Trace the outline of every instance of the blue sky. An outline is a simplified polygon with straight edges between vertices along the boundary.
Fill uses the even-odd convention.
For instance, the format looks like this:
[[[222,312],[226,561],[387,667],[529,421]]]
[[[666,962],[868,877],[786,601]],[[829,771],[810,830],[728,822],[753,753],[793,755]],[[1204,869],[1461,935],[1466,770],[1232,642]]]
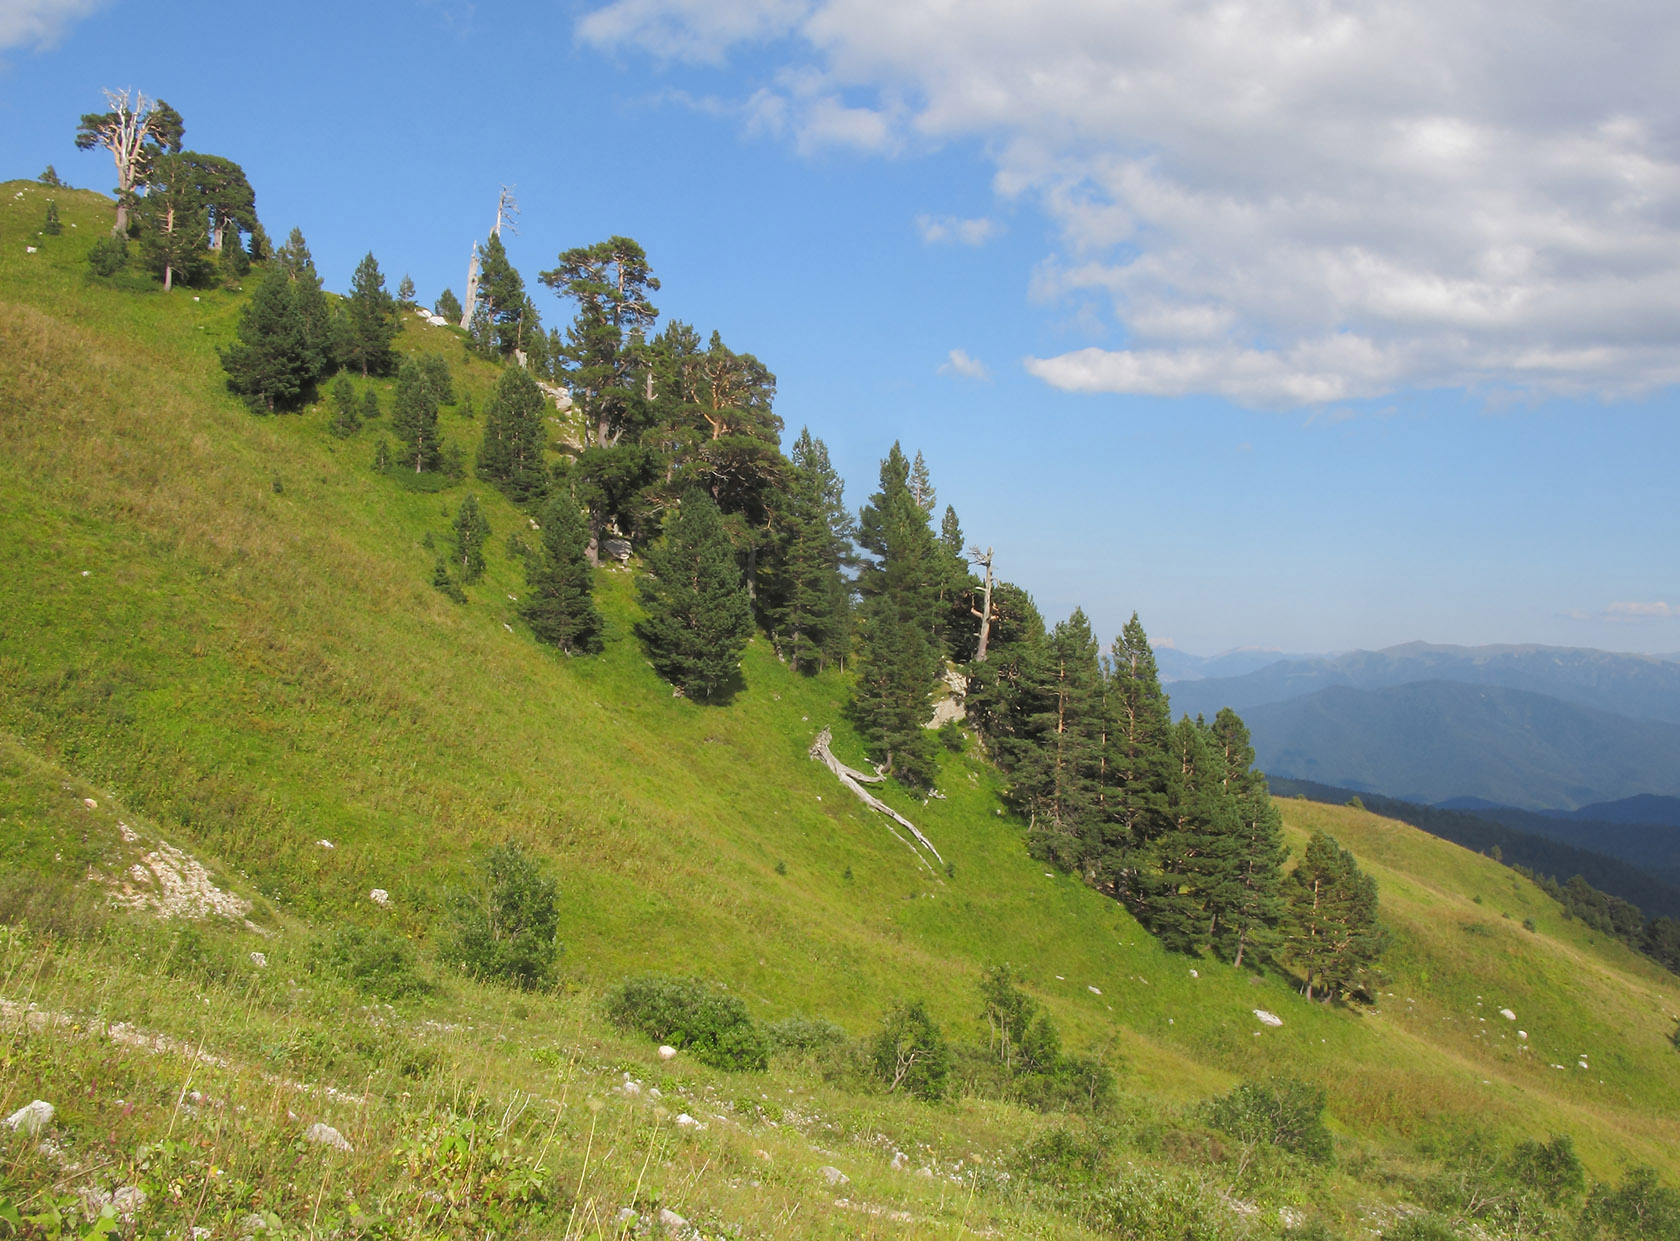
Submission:
[[[111,86],[165,98],[186,117],[188,145],[242,162],[272,235],[302,227],[329,287],[340,289],[370,247],[393,283],[407,271],[428,303],[446,286],[461,294],[469,248],[489,230],[500,183],[515,184],[523,213],[508,248],[530,284],[563,248],[622,232],[643,243],[663,284],[659,308],[758,355],[779,375],[782,418],[827,440],[856,503],[872,489],[879,459],[895,438],[926,453],[940,497],[1054,621],[1080,603],[1108,636],[1136,609],[1154,639],[1204,654],[1245,645],[1318,652],[1408,641],[1523,642],[1680,652],[1680,401],[1680,106],[1668,82],[1680,33],[1671,4],[1534,2],[1518,21],[1436,0],[1395,8],[1267,0],[1232,6],[1051,0],[1032,6],[975,0],[953,24],[938,0],[616,0],[612,4],[295,3],[255,21],[208,3],[143,6],[132,0],[0,0],[0,176],[32,176],[50,161],[74,185],[110,189],[109,156],[73,149],[74,122]],[[545,320],[561,324],[568,308],[539,289]]]

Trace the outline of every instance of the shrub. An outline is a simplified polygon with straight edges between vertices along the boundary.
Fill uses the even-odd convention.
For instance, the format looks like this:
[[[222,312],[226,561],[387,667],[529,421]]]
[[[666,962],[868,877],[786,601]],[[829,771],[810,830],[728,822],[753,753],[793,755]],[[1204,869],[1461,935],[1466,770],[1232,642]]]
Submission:
[[[1244,1082],[1209,1106],[1209,1123],[1216,1129],[1243,1143],[1277,1146],[1316,1162],[1328,1162],[1333,1151],[1332,1140],[1321,1119],[1325,1100],[1324,1088],[1280,1077],[1263,1082]]]
[[[926,1101],[936,1101],[944,1096],[950,1068],[950,1052],[940,1029],[921,1000],[899,1004],[884,1018],[881,1029],[871,1045],[871,1066],[875,1077],[893,1091],[901,1089]]]
[[[1550,1205],[1555,1206],[1578,1196],[1585,1188],[1585,1173],[1568,1134],[1555,1136],[1544,1144],[1530,1139],[1519,1143],[1513,1151],[1510,1161],[1511,1176],[1519,1184],[1531,1188]]]
[[[1142,1168],[1127,1171],[1120,1179],[1091,1196],[1092,1209],[1107,1231],[1129,1241],[1152,1241],[1156,1238],[1172,1238],[1176,1241],[1224,1241],[1239,1231],[1231,1211],[1192,1176],[1164,1174]]]
[[[617,1026],[687,1050],[703,1063],[720,1069],[762,1071],[768,1066],[769,1045],[765,1036],[753,1022],[742,999],[721,987],[696,978],[674,979],[661,976],[646,976],[622,982],[607,998],[607,1017]]]
[[[445,942],[444,958],[478,977],[510,983],[524,990],[549,985],[560,946],[557,939],[558,892],[555,880],[542,874],[537,862],[518,845],[511,842],[490,850],[480,864],[478,882],[472,889],[458,892],[451,898],[452,933]]]
[[[1603,1182],[1596,1183],[1582,1214],[1582,1237],[1613,1238],[1617,1241],[1644,1241],[1649,1238],[1669,1238],[1680,1235],[1680,1192],[1661,1186],[1653,1169],[1642,1165],[1626,1172],[1620,1184],[1614,1188]]]
[[[105,237],[94,243],[88,252],[88,259],[91,267],[95,274],[104,278],[114,277],[126,264],[128,256],[126,240],[115,237]]]
[[[1411,1215],[1402,1219],[1380,1233],[1381,1241],[1458,1241],[1459,1235],[1445,1220],[1433,1215]]]
[[[849,1037],[842,1027],[826,1019],[794,1015],[771,1024],[764,1031],[771,1054],[807,1055],[845,1045]]]
[[[369,995],[387,1001],[425,992],[430,988],[414,971],[412,958],[405,939],[388,929],[340,926],[316,944],[316,959],[324,971]]]

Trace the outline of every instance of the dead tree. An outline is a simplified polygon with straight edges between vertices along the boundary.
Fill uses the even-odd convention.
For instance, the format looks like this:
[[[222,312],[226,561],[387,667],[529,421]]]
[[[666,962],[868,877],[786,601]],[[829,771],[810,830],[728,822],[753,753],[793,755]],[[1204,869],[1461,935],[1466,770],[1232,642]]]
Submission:
[[[968,553],[968,563],[984,565],[985,571],[982,607],[978,610],[971,608],[971,614],[981,621],[975,663],[986,662],[990,624],[996,617],[992,602],[994,581],[992,565],[993,549],[988,547],[982,555],[977,546],[970,546]]]
[[[118,176],[116,221],[111,235],[125,238],[129,225],[129,214],[137,188],[144,180],[148,170],[149,156],[158,149],[180,151],[182,130],[181,118],[169,105],[125,88],[121,92],[108,89],[102,91],[111,110],[104,114],[85,114],[81,119],[74,143],[83,151],[103,146],[112,153]]]
[[[821,762],[851,791],[869,808],[884,815],[908,831],[917,842],[942,864],[944,860],[930,840],[906,818],[864,788],[863,784],[876,784],[884,782],[885,778],[882,774],[867,775],[849,767],[836,758],[831,751],[832,730],[824,726],[808,751],[810,757]],[[910,841],[889,828],[893,835],[913,851],[923,865],[933,869]]]
[[[480,267],[479,245],[475,242],[472,248],[467,279],[466,297],[463,303],[462,317],[459,326],[464,329],[468,328],[477,303]],[[498,236],[504,227],[517,236],[517,228],[512,221],[519,213],[512,186],[504,184],[500,188],[496,219],[491,232],[491,236]]]

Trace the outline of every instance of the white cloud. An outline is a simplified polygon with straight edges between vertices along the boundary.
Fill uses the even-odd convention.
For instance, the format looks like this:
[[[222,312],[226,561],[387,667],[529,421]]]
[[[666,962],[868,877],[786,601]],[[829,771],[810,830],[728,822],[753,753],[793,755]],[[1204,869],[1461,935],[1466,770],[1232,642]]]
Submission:
[[[919,235],[924,242],[930,244],[954,243],[969,246],[980,246],[997,234],[998,227],[995,221],[986,217],[968,219],[951,216],[938,216],[922,214],[916,217],[915,224]]]
[[[1187,6],[1179,1],[975,0],[954,13],[944,0],[752,0],[724,7],[699,0],[617,0],[583,19],[579,36],[601,47],[641,47],[659,57],[723,58],[735,44],[776,42],[782,68],[760,83],[759,112],[779,109],[776,130],[806,151],[837,143],[880,153],[924,149],[945,141],[977,141],[993,162],[997,192],[1040,202],[1060,234],[1033,287],[1038,296],[1079,306],[1096,296],[1125,348],[1032,360],[1034,373],[1068,388],[1131,392],[1218,392],[1255,405],[1314,404],[1425,386],[1621,396],[1680,381],[1680,96],[1670,86],[1680,42],[1680,10],[1664,0],[1533,0],[1519,7],[1427,0],[1391,5],[1285,0]],[[929,218],[928,227],[950,239],[953,222]]]
[[[42,48],[51,47],[61,38],[70,25],[101,7],[103,0],[0,0],[0,50],[27,45]]]
[[[939,373],[952,373],[973,379],[990,382],[990,372],[983,362],[971,356],[962,348],[954,348],[949,351],[946,362],[939,367]]]
[[[1680,619],[1680,607],[1665,601],[1656,601],[1630,602],[1613,602],[1605,609],[1608,619],[1628,621]]]

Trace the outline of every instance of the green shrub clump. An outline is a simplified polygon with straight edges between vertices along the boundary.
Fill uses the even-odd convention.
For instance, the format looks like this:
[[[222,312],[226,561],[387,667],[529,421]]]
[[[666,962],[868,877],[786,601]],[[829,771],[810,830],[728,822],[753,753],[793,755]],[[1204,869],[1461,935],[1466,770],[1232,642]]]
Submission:
[[[89,264],[96,275],[105,278],[113,277],[126,265],[128,256],[126,243],[122,238],[106,237],[94,243],[88,253]]]
[[[881,1029],[871,1044],[870,1064],[875,1077],[893,1091],[901,1090],[927,1101],[937,1101],[944,1096],[951,1065],[951,1055],[941,1029],[928,1012],[924,1003],[919,1000],[899,1004],[884,1018]]]
[[[543,874],[536,860],[512,842],[490,849],[478,867],[478,881],[472,888],[457,892],[450,901],[453,926],[444,943],[443,958],[480,978],[504,982],[528,990],[550,985],[560,948],[558,940],[558,891],[556,881]]]
[[[811,1055],[843,1046],[848,1042],[847,1032],[834,1022],[825,1019],[794,1015],[771,1024],[764,1032],[772,1054]]]
[[[1245,1144],[1275,1146],[1319,1163],[1328,1162],[1333,1152],[1332,1138],[1321,1119],[1326,1097],[1323,1088],[1285,1078],[1273,1078],[1265,1082],[1244,1082],[1209,1106],[1209,1122],[1212,1127]]]
[[[606,1016],[616,1025],[685,1050],[707,1065],[726,1070],[764,1071],[768,1065],[770,1045],[764,1033],[753,1023],[743,1000],[722,987],[697,978],[673,979],[662,976],[646,976],[624,981],[608,995]]]
[[[412,955],[405,940],[393,931],[380,927],[340,926],[316,943],[316,959],[321,969],[365,994],[388,1001],[423,993],[430,989],[426,981],[415,973]]]

